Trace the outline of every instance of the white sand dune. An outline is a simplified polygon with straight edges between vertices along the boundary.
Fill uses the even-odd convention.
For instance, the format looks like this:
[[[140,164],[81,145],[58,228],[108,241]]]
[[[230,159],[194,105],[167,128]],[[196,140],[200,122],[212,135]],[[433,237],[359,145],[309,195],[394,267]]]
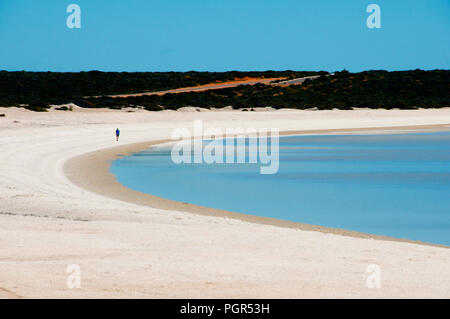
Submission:
[[[403,111],[393,110],[246,112],[130,112],[106,110],[86,110],[75,108],[73,112],[55,111],[37,113],[15,108],[0,108],[7,116],[0,119],[0,297],[78,298],[85,297],[188,298],[194,297],[229,298],[247,297],[260,298],[349,297],[365,298],[412,297],[450,298],[450,249],[402,242],[358,238],[251,223],[229,218],[202,216],[184,212],[151,208],[98,195],[74,185],[63,173],[63,165],[69,159],[82,154],[115,146],[114,129],[119,126],[122,132],[120,144],[124,144],[170,138],[171,129],[180,126],[191,127],[194,119],[202,119],[209,126],[276,127],[282,130],[302,130],[450,124],[450,109]],[[81,289],[67,289],[67,264],[78,264],[81,268]],[[368,264],[378,264],[381,268],[381,289],[369,289],[366,285]]]

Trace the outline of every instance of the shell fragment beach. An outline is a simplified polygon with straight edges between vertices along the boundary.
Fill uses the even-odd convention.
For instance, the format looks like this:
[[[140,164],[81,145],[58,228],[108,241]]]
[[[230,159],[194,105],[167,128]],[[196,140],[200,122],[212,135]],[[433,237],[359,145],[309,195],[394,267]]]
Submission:
[[[378,132],[397,130],[441,129],[450,125],[450,109],[413,110],[409,111],[387,110],[248,112],[231,111],[189,112],[163,112],[75,109],[71,112],[52,110],[43,114],[16,108],[0,108],[0,112],[7,115],[0,122],[0,297],[77,298],[88,297],[185,298],[294,298],[319,297],[396,298],[401,297],[450,298],[450,249],[398,241],[373,239],[258,222],[225,215],[193,214],[187,204],[177,203],[170,207],[138,204],[126,194],[118,197],[107,175],[73,183],[73,176],[67,176],[64,167],[71,159],[90,153],[108,157],[108,150],[120,145],[120,152],[134,151],[138,142],[144,147],[154,141],[169,140],[172,128],[191,126],[194,120],[201,119],[208,125],[218,127],[279,127],[280,131],[327,132],[358,132],[365,128],[377,128]],[[67,286],[68,265],[80,266],[81,287],[72,289]],[[368,288],[367,283],[369,265],[378,265],[381,276],[381,288]],[[92,161],[90,169],[106,170],[107,162]],[[116,143],[113,131],[120,126],[121,139]],[[102,195],[95,191],[102,182],[105,190]],[[80,176],[85,167],[78,166]]]

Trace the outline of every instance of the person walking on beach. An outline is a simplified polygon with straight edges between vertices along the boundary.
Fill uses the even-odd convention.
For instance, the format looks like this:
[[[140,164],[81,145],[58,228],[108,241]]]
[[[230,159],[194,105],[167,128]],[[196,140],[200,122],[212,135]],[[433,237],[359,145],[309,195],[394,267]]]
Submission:
[[[116,136],[116,141],[119,141],[120,131],[118,127],[115,132]]]

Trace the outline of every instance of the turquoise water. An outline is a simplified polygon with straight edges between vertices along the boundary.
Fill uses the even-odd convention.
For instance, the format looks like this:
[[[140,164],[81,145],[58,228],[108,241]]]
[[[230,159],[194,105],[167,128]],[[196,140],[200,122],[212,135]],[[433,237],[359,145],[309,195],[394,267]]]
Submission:
[[[111,170],[122,184],[135,190],[174,200],[226,210],[299,222],[448,245],[450,247],[450,132],[376,135],[332,135],[280,137],[280,165],[278,173],[273,175],[259,175],[260,164],[173,164],[169,149],[149,150],[124,157],[113,162]]]

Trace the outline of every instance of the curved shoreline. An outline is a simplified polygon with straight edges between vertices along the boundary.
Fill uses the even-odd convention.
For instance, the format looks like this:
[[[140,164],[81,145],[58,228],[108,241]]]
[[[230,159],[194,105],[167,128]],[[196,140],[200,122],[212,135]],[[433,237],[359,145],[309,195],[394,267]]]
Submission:
[[[87,153],[71,158],[64,163],[63,168],[64,173],[72,183],[91,192],[115,199],[160,209],[186,212],[201,215],[236,219],[247,222],[310,231],[315,231],[351,237],[402,242],[446,248],[450,248],[449,246],[418,241],[371,234],[348,230],[308,224],[268,217],[263,217],[241,213],[231,212],[167,199],[133,190],[119,183],[116,178],[110,171],[111,162],[119,157],[142,151],[152,146],[173,141],[166,139],[122,145]],[[397,133],[415,132],[448,131],[450,127],[447,123],[437,125],[429,125],[359,128],[288,131],[280,132],[280,135],[325,134],[337,133],[341,134],[358,133],[370,133],[374,134],[385,133],[391,133],[385,131],[393,131]]]

